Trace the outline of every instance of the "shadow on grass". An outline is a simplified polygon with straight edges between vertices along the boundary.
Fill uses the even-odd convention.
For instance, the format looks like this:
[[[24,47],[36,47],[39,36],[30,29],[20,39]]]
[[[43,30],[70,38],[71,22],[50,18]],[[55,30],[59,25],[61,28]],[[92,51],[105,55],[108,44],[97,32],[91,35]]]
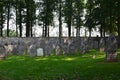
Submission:
[[[105,54],[103,53],[99,53],[99,51],[93,50],[92,49],[89,53],[85,54],[70,55],[66,56],[62,55],[58,56],[40,57],[37,57],[31,58],[28,56],[11,56],[6,59],[8,60],[0,61],[0,74],[1,80],[118,80],[120,77],[119,78],[120,69],[119,71],[120,66],[120,62],[114,63],[109,63],[109,64],[105,62]],[[118,56],[119,58],[120,56],[120,55]],[[93,57],[94,56],[96,57]]]

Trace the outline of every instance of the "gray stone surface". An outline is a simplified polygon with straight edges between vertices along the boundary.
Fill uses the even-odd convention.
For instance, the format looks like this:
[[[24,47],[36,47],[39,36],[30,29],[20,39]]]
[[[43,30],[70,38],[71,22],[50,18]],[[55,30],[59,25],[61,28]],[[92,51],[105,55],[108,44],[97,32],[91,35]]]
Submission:
[[[43,48],[37,48],[37,56],[43,56],[44,55]]]
[[[14,55],[18,55],[18,46],[17,45],[13,45],[12,55],[13,54]]]
[[[18,40],[18,45],[17,46],[18,50],[17,48],[18,52],[18,55],[23,55],[24,54],[26,49],[26,45],[24,41],[22,40]]]
[[[0,47],[0,54],[6,54],[6,50],[5,47]]]
[[[106,45],[106,61],[109,61],[107,62],[112,61],[117,61],[117,41],[114,35],[112,34],[108,37]]]
[[[28,52],[30,57],[35,57],[37,54],[37,49],[35,45],[30,45],[29,49],[28,47]]]
[[[57,45],[55,49],[56,55],[59,55],[60,53],[60,45]]]
[[[6,49],[6,51],[9,55],[9,53],[13,53],[15,55],[23,55],[28,48],[28,53],[31,50],[32,53],[32,49],[34,53],[37,54],[37,50],[38,48],[42,48],[45,55],[51,55],[51,53],[55,48],[56,52],[56,55],[58,55],[60,50],[64,51],[63,52],[63,54],[71,54],[77,52],[75,51],[80,51],[80,53],[86,53],[86,52],[90,50],[88,49],[97,49],[98,47],[98,43],[96,41],[96,37],[94,38],[78,37],[74,38],[70,37],[72,38],[61,38],[61,43],[59,42],[59,38],[48,38],[50,39],[46,38],[9,38],[5,37],[7,38],[0,38],[0,46],[4,46]],[[100,45],[101,49],[102,47],[104,44],[104,43],[105,42],[101,41]],[[36,47],[34,48],[35,47],[30,48],[31,45],[33,45]],[[60,49],[56,47],[59,45],[60,47]],[[116,39],[119,40],[119,39],[120,38]],[[105,39],[106,41],[106,38]]]
[[[83,54],[87,52],[88,50],[89,52],[89,47],[88,38],[84,38],[83,40],[82,38],[80,49],[80,53]]]
[[[81,41],[80,37],[77,37],[75,40],[71,41],[71,42],[69,46],[69,53],[74,53],[79,50],[80,50]]]
[[[104,52],[105,50],[105,39],[103,38],[100,39],[99,48],[100,48],[100,52]]]

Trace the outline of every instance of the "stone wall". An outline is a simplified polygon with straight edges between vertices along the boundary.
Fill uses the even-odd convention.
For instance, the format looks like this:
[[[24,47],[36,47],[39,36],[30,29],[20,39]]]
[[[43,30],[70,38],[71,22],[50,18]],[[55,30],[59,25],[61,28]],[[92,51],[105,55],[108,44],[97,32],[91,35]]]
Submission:
[[[38,49],[42,48],[43,50],[44,55],[48,55],[48,57],[55,48],[56,50],[54,51],[60,51],[55,53],[58,55],[59,55],[59,52],[62,51],[64,55],[65,54],[72,54],[77,51],[80,51],[80,53],[84,53],[83,54],[87,52],[88,51],[90,50],[88,49],[99,49],[99,44],[100,38],[96,37],[92,38],[79,37],[75,38],[67,38],[65,37],[61,39],[61,43],[59,42],[59,38],[58,38],[52,37],[54,38],[0,38],[0,47],[5,47],[6,51],[5,50],[6,55],[10,55],[11,53],[15,55],[22,55],[27,54],[31,56],[32,57],[36,56],[37,54],[37,49],[40,48]]]

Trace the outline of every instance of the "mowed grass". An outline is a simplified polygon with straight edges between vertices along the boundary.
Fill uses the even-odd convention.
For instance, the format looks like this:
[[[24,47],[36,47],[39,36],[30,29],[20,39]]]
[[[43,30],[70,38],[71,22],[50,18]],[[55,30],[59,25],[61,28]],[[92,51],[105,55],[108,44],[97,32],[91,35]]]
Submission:
[[[6,58],[8,59],[4,60],[1,60],[0,63],[0,80],[120,80],[120,61],[116,62],[105,62],[105,53],[99,53],[101,52],[94,50],[92,50],[88,53],[84,54],[80,54],[76,53],[75,55],[71,55],[67,56],[63,55],[57,56],[41,57],[30,58],[29,56],[12,56]],[[119,52],[118,58],[120,59],[120,54]]]

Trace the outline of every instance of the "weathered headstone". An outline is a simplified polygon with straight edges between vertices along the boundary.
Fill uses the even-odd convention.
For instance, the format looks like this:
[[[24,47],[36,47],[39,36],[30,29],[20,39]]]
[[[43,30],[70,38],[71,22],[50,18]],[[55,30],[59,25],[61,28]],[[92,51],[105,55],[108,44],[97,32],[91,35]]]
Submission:
[[[13,45],[11,44],[6,45],[4,46],[6,50],[6,55],[9,55],[13,50]]]
[[[18,40],[18,46],[17,44],[18,51],[18,55],[23,55],[25,51],[26,47],[26,46],[23,40]]]
[[[100,51],[100,52],[104,52],[105,48],[105,40],[106,39],[102,38],[101,37],[99,45]]]
[[[0,46],[0,60],[4,60],[6,56],[6,50],[4,46]]]
[[[107,42],[106,47],[106,61],[109,62],[113,61],[117,61],[117,41],[114,35],[113,34],[109,34],[111,35],[109,36],[107,41],[106,44]]]
[[[37,50],[35,45],[31,45],[28,49],[28,50],[30,57],[35,57],[37,54]]]
[[[93,48],[95,49],[99,49],[99,45],[98,41],[94,41],[93,44]]]
[[[64,54],[68,54],[69,50],[69,47],[68,38],[65,38],[62,45],[61,45],[63,53]]]
[[[37,56],[43,56],[44,55],[43,50],[43,48],[38,48],[37,51]]]
[[[89,49],[88,46],[89,48],[88,38],[84,38],[81,43],[80,48],[80,53],[82,54],[86,53]]]
[[[17,45],[13,45],[12,55],[13,54],[14,55],[18,55],[18,46]]]
[[[56,51],[56,55],[59,55],[60,53],[60,47],[61,46],[57,45],[55,51]]]

